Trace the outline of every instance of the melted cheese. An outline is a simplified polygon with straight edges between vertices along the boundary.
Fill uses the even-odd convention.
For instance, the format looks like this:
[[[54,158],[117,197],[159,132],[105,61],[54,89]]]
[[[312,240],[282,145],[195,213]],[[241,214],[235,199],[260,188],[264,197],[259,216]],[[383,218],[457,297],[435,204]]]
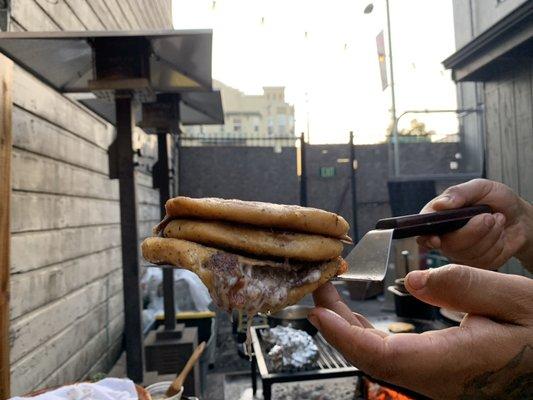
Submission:
[[[211,257],[204,267],[211,269],[214,273],[214,284],[211,290],[211,295],[218,306],[229,312],[236,308],[250,315],[254,315],[261,311],[266,312],[280,309],[287,301],[290,289],[296,287],[315,282],[321,278],[321,266],[311,266],[299,269],[274,269],[267,266],[263,267],[256,265],[252,266],[247,264],[234,255],[225,253],[217,253]]]

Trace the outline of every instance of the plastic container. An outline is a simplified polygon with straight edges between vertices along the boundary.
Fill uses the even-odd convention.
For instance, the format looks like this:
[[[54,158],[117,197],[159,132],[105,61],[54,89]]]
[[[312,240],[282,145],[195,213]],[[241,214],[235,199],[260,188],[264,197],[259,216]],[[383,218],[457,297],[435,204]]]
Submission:
[[[166,398],[165,394],[170,385],[171,385],[172,381],[162,381],[164,382],[159,382],[151,385],[146,388],[152,399],[153,400],[160,400],[164,399],[169,400],[181,400],[184,389],[183,386],[177,395]]]

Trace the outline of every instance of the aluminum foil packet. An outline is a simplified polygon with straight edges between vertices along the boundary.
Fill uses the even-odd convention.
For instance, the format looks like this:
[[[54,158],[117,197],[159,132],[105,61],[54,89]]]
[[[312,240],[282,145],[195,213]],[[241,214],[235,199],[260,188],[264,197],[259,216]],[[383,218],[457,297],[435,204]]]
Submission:
[[[262,336],[263,340],[271,345],[268,355],[272,369],[277,372],[307,370],[317,368],[316,363],[319,357],[319,351],[311,336],[305,331],[295,329],[291,327],[278,326],[264,331]]]

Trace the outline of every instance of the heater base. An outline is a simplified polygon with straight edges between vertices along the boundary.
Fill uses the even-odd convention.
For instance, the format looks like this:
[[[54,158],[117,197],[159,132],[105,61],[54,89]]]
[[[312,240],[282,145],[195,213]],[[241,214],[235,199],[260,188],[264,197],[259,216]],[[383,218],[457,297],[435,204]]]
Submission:
[[[182,370],[190,356],[198,345],[197,332],[197,327],[187,327],[183,324],[177,324],[176,329],[172,331],[165,331],[162,325],[156,330],[149,333],[145,341],[145,359],[146,371],[156,371],[159,375],[170,374],[177,374]],[[196,364],[184,383],[184,395],[199,395],[200,391],[200,372],[199,365]]]

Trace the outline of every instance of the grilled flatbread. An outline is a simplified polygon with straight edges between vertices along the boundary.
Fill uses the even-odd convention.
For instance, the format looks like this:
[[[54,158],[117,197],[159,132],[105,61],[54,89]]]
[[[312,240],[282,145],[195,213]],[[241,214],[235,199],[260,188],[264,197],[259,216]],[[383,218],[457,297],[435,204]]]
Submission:
[[[169,222],[162,234],[166,237],[186,240],[218,248],[235,250],[249,254],[264,257],[275,257],[306,261],[323,261],[332,259],[341,255],[343,248],[342,242],[338,239],[316,235],[270,230],[250,226],[230,224],[226,222],[176,219]]]
[[[347,236],[349,225],[345,219],[336,214],[319,209],[289,205],[282,205],[269,203],[213,198],[199,198],[177,197],[168,200],[166,204],[166,211],[167,217],[156,229],[156,233],[163,229],[169,219],[177,218],[188,218],[226,221],[291,231],[311,233],[343,239],[349,239]]]
[[[145,259],[153,264],[169,264],[180,268],[184,268],[196,273],[207,287],[213,299],[218,306],[228,311],[235,309],[241,310],[251,315],[261,312],[274,312],[296,303],[307,294],[313,291],[336,275],[341,274],[346,270],[346,264],[341,257],[322,263],[280,263],[249,258],[233,254],[180,239],[153,237],[145,240],[142,245],[142,252]]]

